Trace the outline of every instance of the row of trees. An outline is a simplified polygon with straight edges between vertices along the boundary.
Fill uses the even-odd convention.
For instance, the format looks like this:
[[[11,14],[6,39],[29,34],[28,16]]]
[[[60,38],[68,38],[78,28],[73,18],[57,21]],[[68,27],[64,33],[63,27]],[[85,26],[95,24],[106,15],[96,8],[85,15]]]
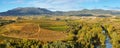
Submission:
[[[103,24],[96,22],[88,23],[87,21],[81,22],[73,22],[67,21],[69,28],[67,31],[69,36],[67,40],[71,41],[75,41],[75,42],[79,44],[77,45],[81,45],[78,47],[85,48],[92,48],[100,46],[100,47],[104,47],[105,48],[105,43],[106,37],[103,33],[102,30],[103,32],[103,28],[100,26]]]
[[[10,20],[0,20],[0,26],[2,26],[8,24],[15,22],[16,21]]]
[[[118,22],[112,22],[112,24],[110,23],[108,23],[104,25],[106,29],[108,32],[108,34],[111,39],[112,47],[115,48],[119,48],[120,46],[120,24],[119,26],[120,23]]]

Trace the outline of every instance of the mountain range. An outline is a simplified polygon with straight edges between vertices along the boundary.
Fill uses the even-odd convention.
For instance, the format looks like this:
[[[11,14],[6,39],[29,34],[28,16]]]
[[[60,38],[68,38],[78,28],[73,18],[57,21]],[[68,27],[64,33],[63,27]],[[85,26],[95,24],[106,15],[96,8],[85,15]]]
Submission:
[[[85,9],[77,11],[66,11],[68,12],[60,11],[53,11],[43,8],[29,7],[20,7],[18,8],[12,9],[5,12],[0,12],[0,16],[18,16],[31,15],[63,15],[76,16],[91,16],[95,14],[105,14],[116,15],[120,15],[120,11],[110,10],[96,9],[88,10],[90,9]]]

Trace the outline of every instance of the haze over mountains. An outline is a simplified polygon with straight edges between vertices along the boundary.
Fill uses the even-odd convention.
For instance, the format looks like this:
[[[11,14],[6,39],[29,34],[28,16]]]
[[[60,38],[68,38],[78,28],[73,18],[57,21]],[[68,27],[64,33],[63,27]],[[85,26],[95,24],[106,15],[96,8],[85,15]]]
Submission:
[[[107,14],[116,15],[120,15],[120,11],[109,10],[97,9],[93,9],[91,10],[85,9],[78,11],[70,11],[66,12],[62,11],[51,11],[44,8],[28,7],[20,8],[22,7],[18,8],[17,8],[9,10],[5,12],[1,12],[0,15],[1,16],[19,16],[23,15],[21,16],[28,15],[66,15],[75,16],[73,15],[78,16],[85,16],[83,15],[88,16],[92,16],[94,14]]]

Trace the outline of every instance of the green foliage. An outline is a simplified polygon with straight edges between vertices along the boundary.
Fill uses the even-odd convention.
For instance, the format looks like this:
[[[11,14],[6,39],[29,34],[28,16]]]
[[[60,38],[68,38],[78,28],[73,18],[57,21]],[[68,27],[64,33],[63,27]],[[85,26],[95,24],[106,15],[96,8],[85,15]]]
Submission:
[[[44,46],[43,44],[43,48],[79,48],[77,47],[81,48],[79,45],[78,46],[76,42],[70,42],[72,41],[66,42],[56,41],[54,42],[45,44]]]
[[[8,40],[4,41],[4,45],[6,45],[6,48],[41,48],[41,42],[33,40],[22,39],[24,40]]]
[[[31,23],[36,23],[40,25],[41,28],[50,29],[50,30],[59,31],[66,31],[63,33],[67,33],[67,38],[65,40],[45,42],[45,43],[41,41],[33,40],[29,40],[25,39],[21,40],[14,40],[16,39],[11,40],[10,41],[11,37],[5,37],[1,35],[0,34],[0,39],[7,40],[3,42],[5,43],[1,43],[0,46],[0,47],[5,48],[97,48],[95,47],[105,48],[106,45],[105,45],[107,37],[111,38],[110,39],[110,43],[111,43],[113,48],[119,48],[120,46],[120,22],[116,22],[113,20],[111,20],[107,18],[108,19],[104,18],[100,19],[99,18],[97,19],[82,19],[75,21],[77,20],[70,20],[64,21],[58,20],[60,21],[50,20],[48,22],[48,18],[47,20],[34,21],[36,20],[30,21],[22,21],[25,22],[29,23],[33,22]],[[15,21],[11,22],[13,21],[0,21],[0,25],[2,26],[10,23],[12,23]],[[19,34],[20,31],[14,30],[8,33],[8,34],[12,32],[13,33]],[[4,28],[3,32],[5,30]],[[105,33],[103,32],[104,30],[105,32]],[[0,30],[2,30],[1,28]]]
[[[15,22],[16,21],[10,20],[0,20],[0,26],[2,26],[8,24]]]

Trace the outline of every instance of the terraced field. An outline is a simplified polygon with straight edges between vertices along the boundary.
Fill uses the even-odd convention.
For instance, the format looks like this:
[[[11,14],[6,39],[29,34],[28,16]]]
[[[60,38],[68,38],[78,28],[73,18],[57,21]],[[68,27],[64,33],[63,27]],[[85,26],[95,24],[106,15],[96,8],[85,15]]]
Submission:
[[[6,30],[7,31],[3,31],[2,36],[16,38],[25,39],[23,38],[29,39],[38,40],[46,42],[47,41],[52,41],[63,40],[67,37],[67,33],[63,33],[63,31],[57,31],[51,30],[47,28],[44,28],[46,26],[42,26],[43,28],[42,27],[41,29],[41,24],[37,24],[33,22],[24,22],[20,23],[17,23],[9,24],[5,26],[4,25],[2,30]],[[61,24],[54,23],[56,24],[54,25],[58,25],[53,27],[58,27],[58,28],[62,26],[60,26]],[[46,24],[48,24],[53,25],[47,22]]]

